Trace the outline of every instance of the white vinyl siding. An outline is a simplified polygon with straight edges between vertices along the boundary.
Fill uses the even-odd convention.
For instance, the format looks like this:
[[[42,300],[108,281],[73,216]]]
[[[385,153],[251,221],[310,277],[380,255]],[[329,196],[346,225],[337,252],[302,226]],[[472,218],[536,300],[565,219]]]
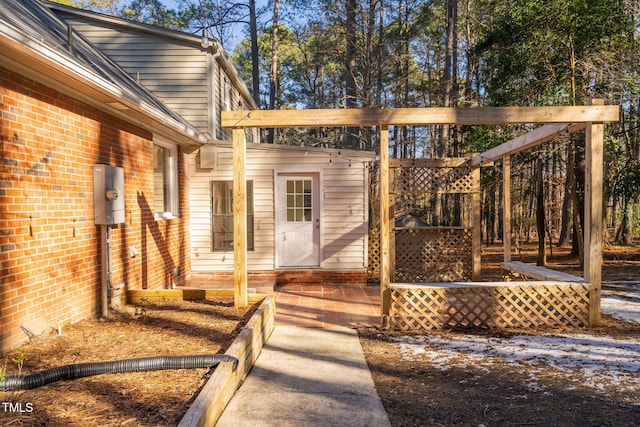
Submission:
[[[188,121],[200,131],[206,133],[208,129],[207,105],[209,97],[207,91],[208,72],[206,55],[188,44],[123,27],[109,26],[104,23],[94,21],[86,22],[77,18],[67,18],[73,28],[80,33],[127,72],[131,76],[161,99],[168,106]]]
[[[168,106],[204,134],[209,134],[216,139],[230,139],[230,131],[220,127],[220,116],[225,104],[225,80],[229,88],[229,105],[233,110],[249,108],[247,102],[242,101],[241,92],[218,64],[212,68],[213,54],[201,48],[199,36],[192,41],[183,35],[174,37],[162,35],[139,28],[136,23],[123,22],[110,18],[100,18],[92,19],[85,16],[56,12],[76,31],[97,47],[127,72],[130,76],[152,92]],[[249,142],[257,141],[257,132],[247,132],[247,138]]]
[[[323,253],[322,268],[333,270],[361,270],[366,268],[367,221],[366,190],[367,174],[363,160],[352,161],[352,166],[348,167],[348,161],[336,159],[335,153],[330,166],[328,153],[311,151],[306,156],[299,150],[271,147],[267,149],[254,147],[247,150],[247,179],[254,182],[254,251],[248,253],[248,268],[252,271],[273,271],[275,264],[274,171],[321,171],[321,222],[322,226],[321,247]],[[232,175],[232,156],[230,148],[220,148],[217,153],[217,167],[210,170],[201,170],[195,153],[190,156],[191,179],[190,183],[192,271],[199,272],[233,271],[233,251],[212,251],[210,214],[210,181],[215,180],[228,180]]]

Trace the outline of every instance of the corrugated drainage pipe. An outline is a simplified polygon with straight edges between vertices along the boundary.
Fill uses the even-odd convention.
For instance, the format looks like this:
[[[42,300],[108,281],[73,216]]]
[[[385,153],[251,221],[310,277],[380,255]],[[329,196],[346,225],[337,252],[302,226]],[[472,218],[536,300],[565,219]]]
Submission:
[[[237,367],[238,361],[235,357],[222,354],[214,355],[172,356],[163,356],[102,362],[75,364],[49,369],[23,376],[9,376],[0,381],[0,391],[33,389],[57,381],[74,379],[102,374],[151,371],[156,370],[205,368],[217,366],[221,362],[232,362],[234,371]]]

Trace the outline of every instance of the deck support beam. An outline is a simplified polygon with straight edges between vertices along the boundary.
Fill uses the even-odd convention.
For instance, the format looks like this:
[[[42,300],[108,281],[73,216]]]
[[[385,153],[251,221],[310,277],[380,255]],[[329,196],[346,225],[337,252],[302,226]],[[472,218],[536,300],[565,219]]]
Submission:
[[[479,281],[481,277],[481,249],[482,244],[481,227],[481,200],[480,177],[481,179],[480,167],[474,167],[471,171],[473,186],[471,195],[472,199],[472,280]]]
[[[508,262],[511,261],[511,168],[510,155],[505,155],[503,158],[503,240],[504,262]]]

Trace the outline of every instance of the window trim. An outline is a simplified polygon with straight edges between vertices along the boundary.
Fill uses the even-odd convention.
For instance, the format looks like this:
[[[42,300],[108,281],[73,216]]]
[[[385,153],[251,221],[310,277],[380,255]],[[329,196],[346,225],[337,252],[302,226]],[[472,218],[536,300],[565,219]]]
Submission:
[[[169,211],[160,212],[156,212],[154,202],[154,216],[155,220],[164,220],[168,219],[179,218],[179,194],[178,171],[178,146],[175,144],[154,136],[153,144],[163,148],[168,149],[168,155],[165,159],[166,161],[164,175],[167,191],[164,197],[169,199],[165,201],[165,207],[169,207]]]

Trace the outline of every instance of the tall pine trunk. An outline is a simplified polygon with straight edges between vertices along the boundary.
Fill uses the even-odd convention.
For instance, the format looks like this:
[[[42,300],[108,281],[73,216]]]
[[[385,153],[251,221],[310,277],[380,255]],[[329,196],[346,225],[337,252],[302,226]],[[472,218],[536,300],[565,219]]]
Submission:
[[[345,108],[357,108],[357,92],[355,76],[356,62],[356,0],[346,0],[346,37],[345,78]],[[346,141],[345,145],[349,148],[356,148],[357,134],[357,128],[349,127],[346,131]]]
[[[257,24],[255,0],[249,0],[250,19],[249,23],[250,29],[251,51],[252,63],[252,97],[257,107],[260,108],[260,95],[259,72],[259,54],[258,45]]]
[[[274,0],[273,18],[272,37],[272,61],[270,71],[269,110],[275,110],[278,96],[278,29],[279,21],[278,17],[279,11],[279,0]],[[275,143],[276,135],[275,136],[276,129],[270,127],[268,135],[268,143],[272,144]]]

